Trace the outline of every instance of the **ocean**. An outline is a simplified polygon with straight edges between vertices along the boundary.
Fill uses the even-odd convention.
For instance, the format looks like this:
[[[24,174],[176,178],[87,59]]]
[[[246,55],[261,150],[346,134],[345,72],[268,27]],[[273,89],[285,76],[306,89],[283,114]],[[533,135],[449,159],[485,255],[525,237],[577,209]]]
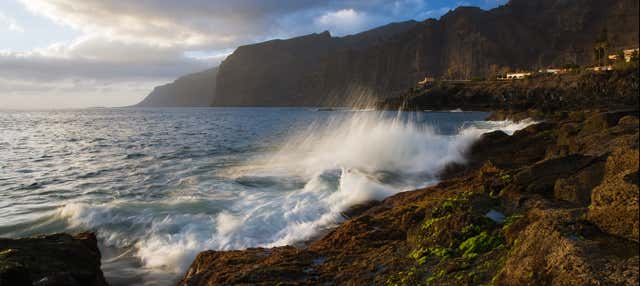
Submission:
[[[91,230],[97,233],[103,258],[103,272],[112,285],[174,285],[198,253],[206,249],[226,250],[260,246],[267,247],[303,243],[344,221],[343,212],[351,206],[370,200],[379,200],[400,192],[437,183],[436,175],[447,163],[464,162],[464,153],[483,132],[500,130],[511,133],[525,126],[528,122],[484,121],[488,114],[483,112],[400,112],[340,109],[330,110],[311,108],[115,108],[53,111],[0,111],[0,237],[19,237],[45,233]]]

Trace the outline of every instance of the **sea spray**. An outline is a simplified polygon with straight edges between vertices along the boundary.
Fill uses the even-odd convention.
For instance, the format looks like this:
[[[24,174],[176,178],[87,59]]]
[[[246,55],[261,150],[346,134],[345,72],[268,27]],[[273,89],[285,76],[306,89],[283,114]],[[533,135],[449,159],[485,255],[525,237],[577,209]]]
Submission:
[[[207,249],[239,249],[258,246],[271,247],[291,244],[313,238],[320,231],[336,225],[344,219],[342,213],[351,206],[370,200],[379,200],[396,193],[436,183],[436,174],[448,163],[464,163],[464,153],[473,141],[485,132],[501,128],[511,132],[528,124],[523,122],[512,129],[512,122],[487,122],[462,128],[454,135],[445,135],[436,133],[432,125],[416,123],[416,118],[395,116],[374,112],[366,112],[336,116],[327,122],[317,123],[289,137],[279,150],[271,154],[264,154],[226,172],[231,178],[251,178],[256,192],[229,206],[228,210],[218,214],[215,219],[216,231],[204,239],[191,232],[156,237],[139,245],[139,254],[144,261],[153,262],[153,257],[158,256],[163,260],[173,257],[172,253],[165,253],[167,249],[184,251],[185,261],[190,261],[196,251]],[[283,190],[268,181],[293,179],[304,183],[303,188]],[[146,264],[151,267],[158,266],[155,262]],[[187,264],[181,264],[177,269],[183,269]]]
[[[202,165],[202,169],[212,171],[201,173],[190,157],[187,163],[175,163],[180,157],[162,156],[170,158],[149,170],[165,171],[154,175],[138,174],[146,182],[155,183],[144,191],[125,192],[116,199],[94,202],[80,198],[69,201],[54,214],[55,219],[67,221],[68,230],[91,229],[96,230],[104,247],[120,249],[125,255],[106,256],[108,269],[119,268],[112,265],[126,261],[128,268],[133,258],[140,263],[138,270],[148,284],[166,280],[165,272],[174,278],[183,272],[198,252],[208,249],[239,249],[258,246],[268,247],[292,244],[310,239],[342,222],[344,211],[353,205],[371,200],[380,200],[399,192],[436,183],[436,174],[446,165],[453,162],[463,163],[465,151],[484,132],[500,129],[510,133],[531,123],[464,121],[449,126],[445,124],[455,117],[464,118],[466,112],[450,113],[402,113],[353,110],[343,110],[336,112],[316,112],[327,118],[308,122],[280,133],[279,138],[269,140],[270,144],[251,149],[251,153],[241,153],[243,149],[237,148]],[[180,175],[168,181],[157,181],[168,176],[164,166],[168,166]],[[243,155],[242,160],[231,161],[235,153]],[[162,193],[158,193],[161,184],[167,184]],[[147,164],[157,157],[146,156]],[[184,171],[185,167],[195,171]]]

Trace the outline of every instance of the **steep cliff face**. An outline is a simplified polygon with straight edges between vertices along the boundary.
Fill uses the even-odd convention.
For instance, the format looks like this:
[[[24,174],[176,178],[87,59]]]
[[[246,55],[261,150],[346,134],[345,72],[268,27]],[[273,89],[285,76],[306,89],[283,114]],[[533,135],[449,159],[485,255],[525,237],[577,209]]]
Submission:
[[[215,91],[216,85],[217,72],[218,68],[217,67],[201,72],[187,75],[179,78],[175,81],[171,83],[157,87],[142,101],[135,106],[137,107],[172,107],[176,106],[189,107],[206,107],[211,105]]]
[[[489,11],[471,7],[460,7],[437,20],[430,19],[394,33],[389,33],[383,40],[366,42],[359,45],[349,44],[346,39],[332,38],[327,34],[309,36],[308,44],[312,49],[294,52],[305,56],[298,60],[287,59],[287,55],[295,55],[287,49],[274,45],[255,45],[241,48],[224,62],[220,70],[215,104],[230,105],[305,105],[339,103],[354,90],[363,91],[375,97],[386,97],[403,92],[427,74],[455,79],[463,79],[486,76],[500,68],[531,69],[569,64],[587,65],[593,62],[593,46],[605,29],[611,50],[638,45],[638,2],[634,0],[580,0],[576,1],[548,0],[529,1],[513,0],[506,5]],[[302,38],[296,39],[277,43],[282,46],[293,45]]]
[[[218,78],[219,84],[213,102],[215,106],[238,105],[298,105],[311,104],[311,98],[306,96],[305,92],[317,88],[318,81],[313,79],[314,75],[319,73],[319,67],[320,59],[327,57],[330,49],[334,43],[329,32],[324,32],[286,40],[274,40],[259,44],[240,47],[221,64]]]
[[[349,64],[344,65],[336,56],[343,51],[352,51],[359,52],[376,45],[383,43],[397,35],[405,32],[416,25],[416,21],[408,21],[399,23],[394,23],[361,33],[345,37],[332,37],[329,32],[308,35],[287,40],[275,40],[257,44],[240,47],[220,65],[218,77],[218,84],[213,105],[223,106],[264,105],[270,106],[287,105],[293,106],[306,105],[320,105],[331,104],[333,100],[331,93],[337,89],[342,90],[348,86],[348,82],[334,82],[334,74],[340,79],[349,74]],[[333,63],[337,59],[339,72],[333,73],[326,68],[329,63]]]
[[[278,40],[240,47],[222,63],[217,74],[217,86],[212,87],[213,78],[203,79],[201,83],[215,89],[214,106],[237,106],[318,105],[345,104],[353,96],[389,97],[403,93],[426,75],[460,79],[488,76],[501,69],[533,69],[570,64],[586,65],[594,62],[594,44],[606,33],[610,53],[623,48],[638,47],[639,5],[637,0],[511,0],[508,4],[488,11],[470,7],[460,7],[446,14],[438,20],[430,19],[418,23],[413,21],[392,24],[351,36],[339,38],[333,37],[327,32],[285,40]],[[187,88],[170,85],[163,89],[167,98],[190,93],[182,91]]]

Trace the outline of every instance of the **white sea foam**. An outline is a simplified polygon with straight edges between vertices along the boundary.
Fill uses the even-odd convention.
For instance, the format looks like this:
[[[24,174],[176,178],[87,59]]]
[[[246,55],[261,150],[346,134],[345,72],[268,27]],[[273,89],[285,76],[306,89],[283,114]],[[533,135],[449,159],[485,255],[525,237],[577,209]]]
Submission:
[[[278,151],[252,160],[227,172],[230,179],[250,178],[254,184],[235,193],[237,199],[228,201],[215,210],[202,207],[185,207],[177,203],[182,197],[169,198],[146,203],[118,201],[100,205],[89,205],[85,203],[71,203],[60,209],[58,215],[66,219],[72,226],[98,229],[100,236],[107,245],[134,249],[134,255],[139,258],[147,269],[153,273],[167,272],[182,273],[198,252],[207,249],[242,249],[247,247],[264,246],[268,247],[290,244],[312,238],[321,231],[339,223],[344,219],[342,213],[353,205],[370,200],[379,200],[399,192],[431,184],[436,181],[436,175],[446,165],[453,162],[464,163],[464,152],[482,133],[498,129],[511,133],[534,122],[528,121],[515,123],[510,121],[484,122],[463,128],[454,135],[439,135],[432,127],[419,124],[405,118],[390,118],[368,112],[354,114],[310,127],[288,139]],[[303,182],[300,188],[287,189],[268,181],[289,180]],[[216,200],[204,195],[185,194],[188,205],[200,200]]]

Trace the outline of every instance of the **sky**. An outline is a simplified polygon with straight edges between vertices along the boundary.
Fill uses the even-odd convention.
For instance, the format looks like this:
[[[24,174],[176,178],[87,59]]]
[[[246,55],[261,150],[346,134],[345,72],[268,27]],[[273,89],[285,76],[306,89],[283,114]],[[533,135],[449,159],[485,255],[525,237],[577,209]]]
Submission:
[[[348,0],[336,1],[286,0],[135,0],[0,0],[0,109],[30,109],[75,108],[98,106],[127,106],[141,101],[155,86],[173,81],[179,76],[216,66],[238,46],[278,38],[282,39],[329,30],[333,36],[342,36],[360,32],[392,22],[437,18],[459,6],[477,6],[488,9],[504,4],[506,0],[475,0],[457,1],[435,0]]]

